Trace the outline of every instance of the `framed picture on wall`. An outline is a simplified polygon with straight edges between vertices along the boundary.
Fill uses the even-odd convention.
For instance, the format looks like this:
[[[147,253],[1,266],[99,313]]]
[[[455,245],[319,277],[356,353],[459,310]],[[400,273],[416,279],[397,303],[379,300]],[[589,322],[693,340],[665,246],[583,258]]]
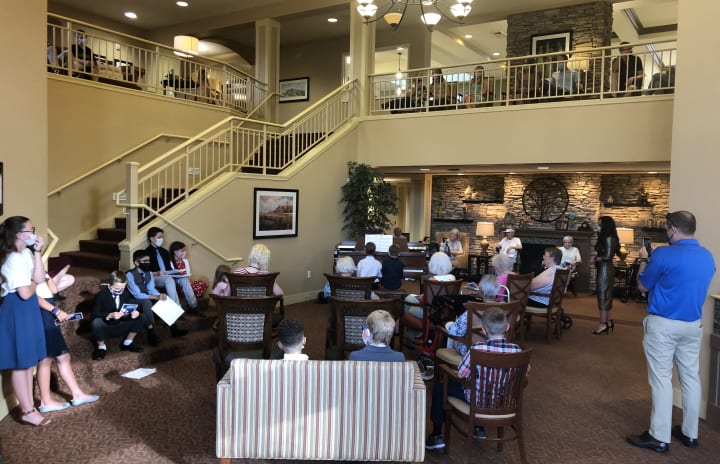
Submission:
[[[280,94],[279,101],[281,103],[303,101],[309,101],[309,77],[304,77],[302,78],[280,80],[279,85],[279,92]]]
[[[270,189],[254,188],[253,239],[264,238],[297,237],[298,233],[298,190],[278,189]]]

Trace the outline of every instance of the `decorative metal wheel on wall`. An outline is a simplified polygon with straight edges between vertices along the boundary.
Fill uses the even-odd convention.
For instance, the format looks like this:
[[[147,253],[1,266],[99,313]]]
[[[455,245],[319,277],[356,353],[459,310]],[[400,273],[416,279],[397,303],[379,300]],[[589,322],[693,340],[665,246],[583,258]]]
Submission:
[[[533,181],[524,189],[522,200],[524,211],[534,220],[545,223],[553,222],[561,218],[567,209],[569,202],[569,197],[566,188],[558,179],[550,177],[543,177]]]

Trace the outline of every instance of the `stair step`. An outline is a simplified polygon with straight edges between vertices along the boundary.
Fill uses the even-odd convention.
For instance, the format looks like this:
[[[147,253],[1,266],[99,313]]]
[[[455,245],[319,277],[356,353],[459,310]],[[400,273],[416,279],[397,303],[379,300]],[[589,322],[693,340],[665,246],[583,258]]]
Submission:
[[[123,228],[101,228],[97,230],[97,235],[99,240],[115,241],[118,243],[126,238],[126,230]]]
[[[126,228],[126,217],[122,216],[124,217],[116,217],[115,220],[115,228],[119,228],[124,229]]]
[[[117,256],[119,259],[120,253],[117,241],[111,240],[100,240],[95,239],[91,240],[79,240],[80,252],[86,252],[102,254],[106,254],[110,256]]]
[[[119,256],[110,256],[102,254],[79,251],[72,251],[70,252],[61,252],[59,256],[66,257],[64,256],[70,257],[74,266],[91,268],[109,272],[118,269],[119,263]]]

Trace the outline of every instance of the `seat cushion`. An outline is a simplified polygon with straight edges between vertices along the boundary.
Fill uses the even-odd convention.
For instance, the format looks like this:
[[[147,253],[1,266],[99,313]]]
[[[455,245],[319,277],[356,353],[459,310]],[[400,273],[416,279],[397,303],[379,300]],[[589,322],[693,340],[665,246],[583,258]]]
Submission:
[[[449,397],[448,400],[452,407],[467,416],[470,412],[470,408],[469,404],[462,400],[454,397]],[[494,415],[478,414],[474,417],[481,419],[505,419],[514,417],[517,414],[511,413],[513,414]]]
[[[463,356],[462,356],[455,350],[451,348],[441,348],[436,351],[436,357],[440,360],[454,367],[458,366],[462,360]]]

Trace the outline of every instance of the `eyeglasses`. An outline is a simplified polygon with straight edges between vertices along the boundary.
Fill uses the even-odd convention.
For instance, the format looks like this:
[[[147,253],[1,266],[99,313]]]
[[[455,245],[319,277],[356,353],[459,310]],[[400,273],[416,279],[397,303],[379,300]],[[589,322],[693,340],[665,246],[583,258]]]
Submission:
[[[34,227],[33,226],[31,230],[21,230],[20,233],[34,233],[36,232],[36,228]]]

